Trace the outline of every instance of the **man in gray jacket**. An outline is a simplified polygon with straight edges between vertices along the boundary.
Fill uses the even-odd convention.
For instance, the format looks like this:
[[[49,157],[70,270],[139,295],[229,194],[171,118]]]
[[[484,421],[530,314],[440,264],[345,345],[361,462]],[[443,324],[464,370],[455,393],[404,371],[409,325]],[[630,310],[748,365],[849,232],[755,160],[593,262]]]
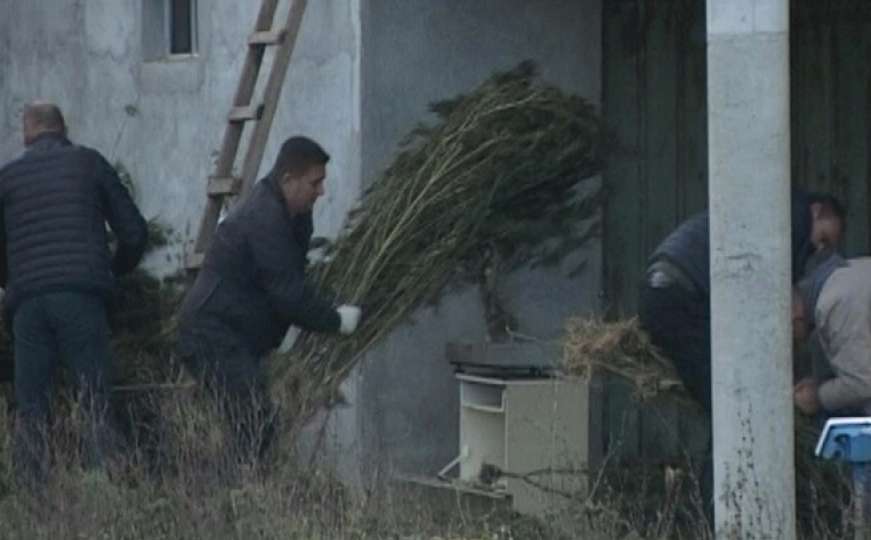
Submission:
[[[292,137],[285,141],[269,175],[258,182],[245,200],[234,208],[220,224],[206,254],[203,265],[182,306],[180,321],[180,354],[183,362],[210,389],[216,393],[229,416],[229,424],[234,429],[242,458],[249,460],[261,453],[271,436],[271,415],[261,364],[263,358],[280,344],[292,324],[308,331],[349,334],[355,332],[360,316],[360,308],[343,304],[337,308],[305,282],[306,257],[312,233],[312,210],[317,199],[324,194],[325,167],[330,157],[316,142],[304,137]]]
[[[797,339],[805,339],[811,333],[822,356],[824,371],[797,383],[794,390],[795,405],[805,414],[812,415],[822,411],[831,416],[871,414],[871,258],[844,259],[835,254],[823,261],[800,282],[793,296],[793,331]]]

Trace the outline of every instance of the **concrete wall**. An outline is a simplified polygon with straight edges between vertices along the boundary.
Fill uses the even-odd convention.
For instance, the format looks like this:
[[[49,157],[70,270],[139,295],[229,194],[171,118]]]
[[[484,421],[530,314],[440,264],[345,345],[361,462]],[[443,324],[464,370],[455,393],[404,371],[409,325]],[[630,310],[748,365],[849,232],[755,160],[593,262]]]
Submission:
[[[429,103],[454,96],[475,86],[494,71],[508,69],[525,59],[533,59],[538,63],[546,79],[599,103],[601,90],[601,0],[549,0],[534,2],[519,0],[479,0],[472,2],[457,0],[365,0],[362,18],[363,36],[363,113],[365,119],[363,137],[363,173],[367,181],[389,162],[398,142],[410,128],[423,119]]]
[[[85,2],[27,2],[0,0],[0,35],[4,41],[0,101],[0,161],[8,161],[20,152],[19,113],[22,106],[36,97],[56,101],[65,111],[73,140],[99,149],[112,161],[119,160],[129,169],[136,183],[138,201],[146,217],[159,217],[184,240],[194,236],[205,200],[205,182],[212,168],[244,57],[246,36],[251,32],[260,1],[200,0],[198,14],[198,54],[193,57],[145,62],[143,52],[142,3],[158,0],[89,0]],[[292,134],[305,133],[320,141],[334,157],[329,167],[328,194],[317,209],[316,228],[319,234],[336,234],[347,210],[359,192],[360,183],[359,44],[358,0],[337,2],[310,2],[289,72],[261,171],[267,170],[282,139]],[[148,260],[149,268],[163,274],[178,269],[178,246]],[[281,7],[275,18],[283,20],[286,8]]]
[[[529,2],[525,0],[442,0],[371,0],[362,2],[362,175],[367,184],[389,163],[402,137],[427,115],[428,104],[470,90],[495,71],[509,69],[526,58],[537,61],[545,79],[599,103],[601,90],[601,0]],[[412,322],[397,329],[390,338],[367,354],[361,369],[346,385],[346,395],[357,399],[350,407],[333,412],[333,443],[339,468],[364,482],[395,474],[433,474],[458,454],[458,388],[444,351],[449,341],[485,341],[486,327],[478,289],[471,287],[446,295],[437,306],[421,310]],[[597,310],[601,283],[601,248],[596,240],[585,249],[569,255],[559,268],[522,270],[506,277],[500,289],[506,306],[519,320],[521,333],[547,340],[559,337],[566,316]],[[580,275],[570,278],[567,274],[582,261],[586,265]]]

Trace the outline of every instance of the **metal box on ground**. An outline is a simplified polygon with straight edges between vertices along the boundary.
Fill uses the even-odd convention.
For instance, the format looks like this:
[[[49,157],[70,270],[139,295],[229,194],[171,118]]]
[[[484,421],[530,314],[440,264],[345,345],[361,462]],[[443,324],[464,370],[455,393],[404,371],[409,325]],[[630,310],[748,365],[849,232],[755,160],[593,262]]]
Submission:
[[[453,346],[449,351],[449,357],[456,367],[460,393],[459,456],[446,470],[458,464],[460,485],[510,495],[513,509],[522,513],[540,515],[564,509],[571,500],[568,496],[583,494],[587,488],[587,473],[600,459],[600,445],[589,435],[599,430],[590,423],[601,415],[591,413],[601,400],[594,396],[599,392],[586,381],[555,377],[553,367],[558,351],[535,343]]]

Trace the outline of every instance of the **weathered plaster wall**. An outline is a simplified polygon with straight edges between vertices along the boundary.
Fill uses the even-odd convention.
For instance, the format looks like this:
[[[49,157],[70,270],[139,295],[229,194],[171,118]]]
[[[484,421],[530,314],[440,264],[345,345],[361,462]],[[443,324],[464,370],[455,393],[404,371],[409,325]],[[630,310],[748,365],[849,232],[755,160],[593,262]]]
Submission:
[[[145,62],[143,55],[142,12],[144,0],[97,0],[62,2],[0,0],[0,33],[5,41],[0,96],[0,162],[10,159],[20,152],[19,113],[25,103],[35,98],[54,100],[65,110],[73,140],[97,148],[111,160],[121,160],[136,181],[137,199],[147,217],[158,217],[185,239],[193,237],[205,199],[205,183],[215,158],[244,57],[246,36],[250,33],[260,2],[227,0],[199,1],[198,17],[199,47],[195,57]],[[335,234],[359,189],[359,29],[357,2],[309,2],[261,171],[267,170],[282,139],[298,132],[317,138],[334,157],[329,169],[329,193],[317,210],[316,225],[319,234]],[[150,269],[163,273],[175,270],[179,263],[177,247],[147,261]],[[286,8],[280,8],[275,20],[283,20]]]
[[[424,119],[429,103],[466,91],[497,70],[509,69],[525,59],[533,59],[539,64],[544,78],[599,103],[601,90],[601,0],[550,0],[539,2],[516,0],[480,0],[473,2],[458,0],[427,1],[423,0],[364,0],[363,21],[363,108],[365,121],[363,143],[364,178],[368,181],[389,161],[399,141],[413,125]]]

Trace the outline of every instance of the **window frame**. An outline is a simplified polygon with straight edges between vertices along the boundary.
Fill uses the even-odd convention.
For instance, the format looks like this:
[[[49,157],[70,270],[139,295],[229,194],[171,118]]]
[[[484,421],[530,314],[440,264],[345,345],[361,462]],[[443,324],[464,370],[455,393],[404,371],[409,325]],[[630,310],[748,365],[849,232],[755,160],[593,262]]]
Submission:
[[[198,56],[198,4],[197,0],[187,0],[190,4],[189,26],[190,42],[190,52],[172,52],[173,42],[173,7],[172,3],[176,0],[163,0],[164,13],[163,20],[164,55],[165,59],[173,60],[174,59],[180,60]]]

